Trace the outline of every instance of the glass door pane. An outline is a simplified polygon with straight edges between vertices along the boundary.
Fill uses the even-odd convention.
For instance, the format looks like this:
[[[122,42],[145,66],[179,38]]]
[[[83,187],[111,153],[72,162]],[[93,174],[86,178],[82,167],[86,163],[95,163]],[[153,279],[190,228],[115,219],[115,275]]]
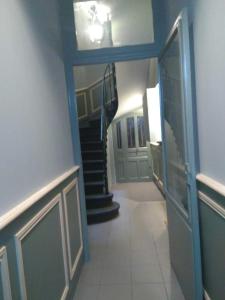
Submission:
[[[167,174],[166,179],[168,192],[171,198],[176,201],[181,208],[187,213],[188,211],[188,196],[186,172],[185,157],[184,131],[183,108],[180,61],[180,51],[179,46],[178,31],[176,31],[172,40],[168,46],[166,51],[161,61],[161,72],[163,89],[164,111],[164,126],[165,136],[166,158],[166,165]]]
[[[136,148],[135,135],[135,124],[134,117],[130,117],[126,119],[127,123],[127,136],[128,144],[128,148]]]
[[[138,133],[138,137],[139,147],[146,147],[146,139],[145,132],[144,121],[144,117],[142,116],[138,116],[137,119]]]
[[[121,122],[119,121],[116,125],[117,140],[117,147],[118,149],[122,149],[122,141],[121,126]]]

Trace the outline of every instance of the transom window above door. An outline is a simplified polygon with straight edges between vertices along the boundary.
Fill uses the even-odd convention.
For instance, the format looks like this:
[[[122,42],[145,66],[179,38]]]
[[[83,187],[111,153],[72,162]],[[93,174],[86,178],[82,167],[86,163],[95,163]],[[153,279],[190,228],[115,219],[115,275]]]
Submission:
[[[94,49],[116,47],[154,43],[154,34],[153,21],[152,4],[151,0],[124,0],[120,1],[116,0],[88,1],[74,0],[74,12],[76,32],[77,50],[89,50]]]

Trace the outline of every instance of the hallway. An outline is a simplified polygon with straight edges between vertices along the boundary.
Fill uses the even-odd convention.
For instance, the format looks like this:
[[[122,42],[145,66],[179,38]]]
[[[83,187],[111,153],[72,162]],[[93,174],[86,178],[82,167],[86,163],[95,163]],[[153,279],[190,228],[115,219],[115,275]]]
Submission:
[[[119,217],[109,222],[101,224],[89,226],[89,237],[90,243],[91,261],[84,266],[79,282],[76,296],[74,300],[180,300],[184,300],[182,293],[176,279],[175,274],[171,270],[169,260],[169,250],[165,206],[163,198],[153,183],[131,183],[129,184],[118,184],[113,187],[114,198],[121,206]],[[142,195],[148,195],[148,198],[143,199]]]

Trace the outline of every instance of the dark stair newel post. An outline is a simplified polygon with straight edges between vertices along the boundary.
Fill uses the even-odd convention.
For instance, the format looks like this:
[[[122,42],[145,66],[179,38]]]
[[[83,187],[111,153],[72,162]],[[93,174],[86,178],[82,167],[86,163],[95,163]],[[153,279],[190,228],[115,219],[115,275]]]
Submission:
[[[100,114],[92,119],[89,119],[88,123],[84,128],[80,128],[81,147],[84,173],[85,192],[86,198],[87,216],[88,224],[104,222],[118,216],[120,205],[113,201],[113,194],[109,192],[108,188],[107,165],[107,130],[117,111],[118,107],[118,97],[116,85],[115,65],[110,63],[106,68],[103,78],[103,93],[101,105],[101,114]],[[109,86],[107,87],[107,81],[109,82]]]

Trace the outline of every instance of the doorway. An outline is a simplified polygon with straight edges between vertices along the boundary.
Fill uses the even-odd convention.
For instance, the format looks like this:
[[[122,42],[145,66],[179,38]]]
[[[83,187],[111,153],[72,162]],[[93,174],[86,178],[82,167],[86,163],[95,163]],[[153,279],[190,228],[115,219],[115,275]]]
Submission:
[[[115,160],[116,178],[118,183],[127,182],[137,182],[152,181],[152,169],[150,149],[147,145],[143,112],[142,108],[127,114],[115,120],[112,125],[113,127],[113,140]]]

